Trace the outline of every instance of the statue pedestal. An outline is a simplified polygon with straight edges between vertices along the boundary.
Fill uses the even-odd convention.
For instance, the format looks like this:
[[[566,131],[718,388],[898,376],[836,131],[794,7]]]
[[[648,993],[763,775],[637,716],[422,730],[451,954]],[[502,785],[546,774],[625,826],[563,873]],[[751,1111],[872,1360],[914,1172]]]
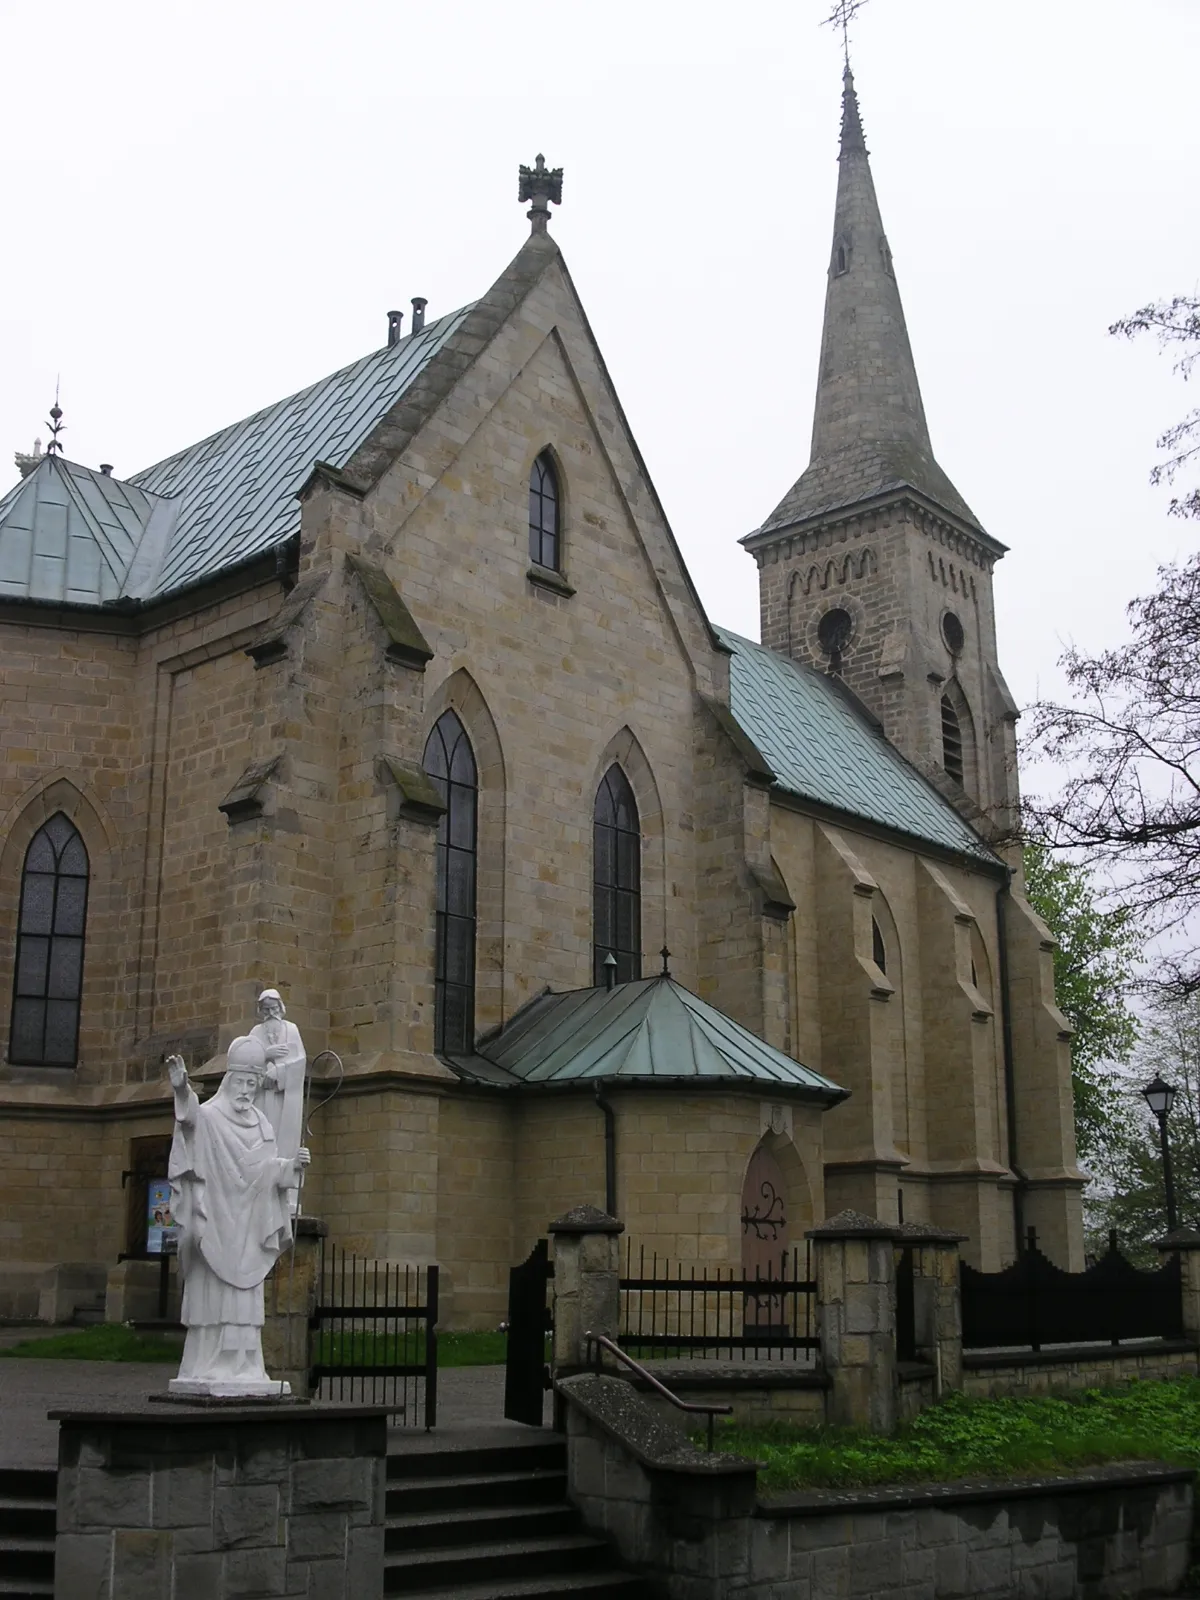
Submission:
[[[168,1383],[168,1395],[179,1399],[198,1398],[209,1398],[227,1400],[254,1400],[291,1397],[291,1386],[286,1380],[248,1381],[217,1381],[186,1380],[175,1378]]]
[[[147,1405],[138,1410],[52,1412],[60,1426],[55,1586],[57,1600],[110,1594],[116,1600],[183,1595],[225,1600],[248,1595],[335,1596],[340,1600],[383,1600],[384,1506],[388,1413],[386,1408],[195,1402],[194,1407]]]

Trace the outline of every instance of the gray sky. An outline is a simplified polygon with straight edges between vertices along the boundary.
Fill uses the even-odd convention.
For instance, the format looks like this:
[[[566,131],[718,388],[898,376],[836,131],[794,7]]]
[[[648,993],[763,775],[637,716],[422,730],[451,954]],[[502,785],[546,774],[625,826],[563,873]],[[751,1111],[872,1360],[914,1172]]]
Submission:
[[[383,344],[386,310],[425,293],[433,317],[483,293],[527,235],[515,170],[539,151],[565,170],[564,204],[552,222],[679,542],[713,618],[757,637],[757,573],[735,541],[771,510],[806,464],[836,171],[841,58],[821,1],[541,3],[266,0],[57,0],[52,8],[9,2],[0,17],[0,177],[8,215],[0,300],[0,486],[9,482],[11,453],[40,435],[60,371],[68,456],[128,474]],[[1121,637],[1124,601],[1152,581],[1154,563],[1190,549],[1196,527],[1166,518],[1167,493],[1147,487],[1156,434],[1196,401],[1159,355],[1108,338],[1107,324],[1151,298],[1196,288],[1200,257],[1195,91],[1200,5],[1188,0],[873,0],[856,27],[854,58],[867,136],[939,459],[990,532],[1013,548],[997,573],[1001,657],[1018,701],[1055,686],[1062,639],[1098,646]]]

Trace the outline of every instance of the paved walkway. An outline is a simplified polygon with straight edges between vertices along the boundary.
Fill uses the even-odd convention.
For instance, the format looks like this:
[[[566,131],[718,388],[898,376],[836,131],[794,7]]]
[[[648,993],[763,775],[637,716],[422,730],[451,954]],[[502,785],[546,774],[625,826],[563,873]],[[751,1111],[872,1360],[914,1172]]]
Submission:
[[[141,1409],[150,1393],[164,1393],[174,1370],[173,1365],[22,1358],[0,1359],[0,1467],[57,1465],[57,1425],[46,1419],[49,1410],[107,1408]],[[393,1450],[459,1449],[536,1439],[542,1432],[503,1420],[504,1369],[500,1367],[449,1368],[439,1373],[439,1425],[431,1435],[418,1428],[396,1428],[391,1436]],[[14,1330],[3,1330],[0,1339],[11,1345],[17,1338],[2,1338]]]

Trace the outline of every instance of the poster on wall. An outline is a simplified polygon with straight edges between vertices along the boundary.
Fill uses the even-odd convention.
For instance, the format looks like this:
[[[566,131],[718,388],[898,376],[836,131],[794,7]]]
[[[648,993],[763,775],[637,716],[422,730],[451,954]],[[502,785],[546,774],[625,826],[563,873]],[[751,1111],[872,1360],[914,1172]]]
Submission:
[[[150,1179],[147,1186],[147,1253],[157,1255],[174,1252],[178,1249],[178,1227],[171,1209],[171,1187],[169,1181]]]

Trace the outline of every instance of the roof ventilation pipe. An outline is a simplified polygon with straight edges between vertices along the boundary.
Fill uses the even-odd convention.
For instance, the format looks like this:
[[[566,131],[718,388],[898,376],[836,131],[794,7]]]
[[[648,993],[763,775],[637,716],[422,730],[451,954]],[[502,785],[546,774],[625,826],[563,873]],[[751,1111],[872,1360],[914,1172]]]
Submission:
[[[390,310],[387,314],[388,318],[387,347],[391,348],[398,343],[402,335],[402,323],[404,313],[398,310]]]
[[[99,469],[101,474],[107,477],[111,477],[113,470],[113,465],[110,463],[101,463]]]
[[[422,330],[425,324],[425,312],[428,301],[426,297],[419,296],[412,298],[412,331],[415,335]]]

